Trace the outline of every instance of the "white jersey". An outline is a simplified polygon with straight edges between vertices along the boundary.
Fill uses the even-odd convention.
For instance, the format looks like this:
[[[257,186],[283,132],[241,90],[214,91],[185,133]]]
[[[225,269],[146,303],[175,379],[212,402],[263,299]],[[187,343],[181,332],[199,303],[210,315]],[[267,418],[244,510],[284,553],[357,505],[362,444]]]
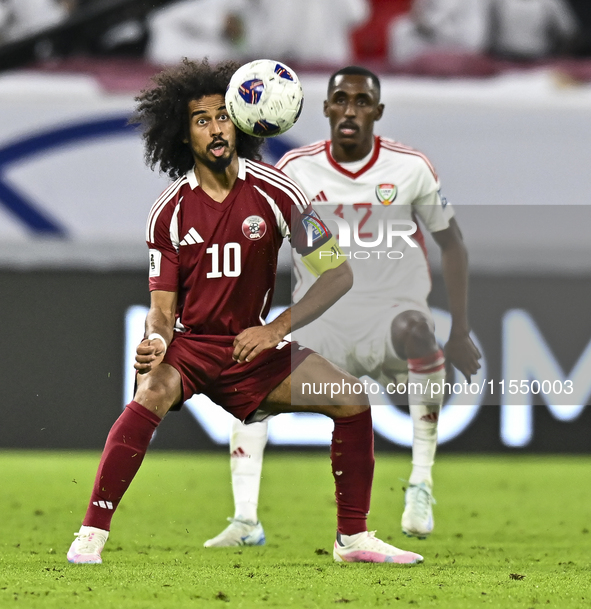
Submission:
[[[328,228],[338,239],[343,253],[349,257],[354,276],[353,288],[315,321],[292,334],[293,338],[314,349],[339,366],[358,376],[366,374],[377,380],[391,379],[406,370],[406,363],[395,353],[390,337],[390,326],[394,317],[407,310],[419,310],[433,323],[426,300],[432,285],[423,237],[417,219],[432,233],[446,229],[453,214],[452,208],[439,194],[439,180],[429,160],[421,153],[387,138],[375,137],[372,151],[368,157],[356,163],[340,164],[332,158],[330,141],[324,141],[290,151],[277,163],[277,167],[299,184]],[[301,299],[316,279],[306,268],[298,256],[294,256],[294,269],[297,281],[293,294],[294,303]],[[412,232],[413,222],[418,228],[406,238],[388,235],[389,229]]]
[[[405,297],[426,299],[431,287],[430,275],[423,238],[417,219],[431,232],[447,229],[453,210],[439,194],[440,186],[437,176],[429,160],[422,154],[395,141],[375,136],[373,151],[359,164],[339,164],[332,157],[329,140],[289,151],[276,166],[297,182],[312,202],[316,210],[333,234],[338,234],[340,247],[350,259],[354,274],[354,286],[345,299],[350,304],[362,306],[376,300],[391,304],[394,300]],[[315,280],[297,257],[294,262],[297,281],[292,298],[297,302]],[[406,239],[398,236],[388,237],[389,230],[411,231],[411,221],[417,224],[417,231]]]

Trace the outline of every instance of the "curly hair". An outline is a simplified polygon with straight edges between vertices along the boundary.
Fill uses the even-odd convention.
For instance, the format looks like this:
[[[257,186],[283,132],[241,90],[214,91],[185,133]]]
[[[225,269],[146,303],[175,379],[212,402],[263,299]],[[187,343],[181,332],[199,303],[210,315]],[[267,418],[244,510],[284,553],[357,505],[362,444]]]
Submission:
[[[231,77],[240,64],[229,61],[223,62],[212,67],[206,58],[199,63],[185,59],[178,65],[166,69],[152,78],[155,86],[144,90],[134,99],[137,103],[135,112],[130,119],[130,123],[139,124],[143,129],[146,162],[153,170],[158,164],[161,171],[173,179],[177,179],[187,173],[194,165],[194,160],[190,146],[185,141],[189,136],[189,120],[188,105],[190,101],[199,99],[204,96],[220,94],[224,96]],[[261,160],[260,148],[265,141],[247,134],[236,128],[236,147],[238,155],[253,160]]]

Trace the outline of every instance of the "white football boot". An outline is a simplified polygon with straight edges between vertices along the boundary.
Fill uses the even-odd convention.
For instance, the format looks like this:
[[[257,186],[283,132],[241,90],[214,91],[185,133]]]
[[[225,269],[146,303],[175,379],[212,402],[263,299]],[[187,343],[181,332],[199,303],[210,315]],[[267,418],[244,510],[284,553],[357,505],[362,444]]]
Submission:
[[[347,545],[344,545],[341,534],[337,532],[337,538],[334,545],[333,556],[336,562],[391,563],[402,564],[415,564],[423,562],[423,556],[413,552],[405,551],[384,542],[375,536],[375,531],[370,532],[364,532],[348,537],[353,538]]]
[[[75,533],[76,537],[67,554],[67,558],[70,563],[83,564],[102,564],[101,553],[108,538],[110,532],[98,528],[86,526],[81,526],[79,532]]]
[[[204,543],[204,547],[221,547],[244,546],[251,546],[264,545],[266,541],[265,534],[261,523],[247,520],[242,520],[231,518],[227,518],[230,523],[220,534]]]
[[[402,532],[409,537],[416,537],[420,539],[424,539],[430,535],[434,527],[434,523],[432,505],[435,501],[432,495],[431,488],[427,483],[423,482],[417,485],[409,485],[405,493],[405,508],[401,520]]]

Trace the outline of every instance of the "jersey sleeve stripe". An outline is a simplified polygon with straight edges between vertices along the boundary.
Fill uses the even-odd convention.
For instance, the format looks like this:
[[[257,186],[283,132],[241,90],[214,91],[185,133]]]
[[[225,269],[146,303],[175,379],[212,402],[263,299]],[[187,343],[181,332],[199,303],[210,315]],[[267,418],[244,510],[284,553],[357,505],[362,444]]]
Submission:
[[[265,198],[272,210],[275,216],[278,228],[280,232],[283,237],[290,237],[290,231],[289,226],[284,217],[280,209],[272,198],[265,192],[262,189],[255,185],[254,188]]]
[[[182,177],[173,183],[154,204],[151,209],[148,216],[146,234],[146,240],[152,244],[154,241],[156,220],[169,201],[173,198],[184,183],[186,183],[186,178]]]
[[[180,181],[184,179],[185,178],[181,177],[171,183],[164,191],[159,197],[157,202],[161,201],[169,195],[171,191],[175,189]]]
[[[165,205],[169,198],[176,190],[175,190],[180,180],[176,180],[164,191],[152,206],[149,213],[147,223],[146,240],[152,242],[150,236],[153,232],[151,229],[151,224],[155,215],[159,215],[162,206]]]
[[[177,253],[178,253],[180,245],[179,230],[178,219],[178,215],[180,208],[180,199],[176,206],[172,216],[169,229],[170,239],[173,246]]]
[[[301,212],[304,212],[310,205],[308,198],[303,191],[297,184],[297,183],[283,173],[276,169],[257,164],[250,164],[249,169],[252,175],[277,187],[284,191],[292,200]]]
[[[325,143],[326,142],[322,141],[313,144],[295,149],[288,152],[274,165],[279,169],[281,169],[287,164],[293,160],[305,156],[313,156],[324,151]]]
[[[395,142],[391,140],[386,140],[382,139],[381,142],[382,147],[388,150],[401,153],[406,154],[417,156],[423,160],[427,165],[437,182],[439,179],[435,170],[435,169],[430,161],[427,156],[420,152],[412,148]]]
[[[153,206],[154,207],[159,204],[166,199],[171,192],[174,191],[177,186],[179,181],[183,179],[184,178],[179,178],[169,185],[161,194],[156,201]]]
[[[299,210],[304,213],[307,208],[310,204],[306,196],[300,188],[289,178],[277,170],[269,168],[247,161],[247,172],[249,172],[254,176],[275,186],[287,194]]]
[[[259,314],[259,319],[261,323],[261,325],[266,325],[266,321],[265,320],[262,316],[264,310],[267,303],[268,298],[270,291],[271,293],[271,288],[269,288],[265,294],[262,307],[261,306],[261,310]]]

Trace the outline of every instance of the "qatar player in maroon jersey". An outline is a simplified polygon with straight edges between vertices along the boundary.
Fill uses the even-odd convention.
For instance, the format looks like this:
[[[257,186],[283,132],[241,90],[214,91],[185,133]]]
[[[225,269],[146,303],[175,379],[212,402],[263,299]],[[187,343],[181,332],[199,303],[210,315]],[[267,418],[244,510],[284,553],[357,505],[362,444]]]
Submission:
[[[153,433],[165,414],[197,393],[204,393],[236,417],[247,422],[283,412],[301,411],[316,412],[331,417],[335,424],[331,456],[336,488],[338,529],[334,555],[336,561],[407,563],[422,562],[421,555],[400,550],[376,538],[366,527],[374,465],[372,423],[366,395],[316,396],[303,395],[302,382],[355,384],[356,380],[313,352],[283,340],[286,334],[318,317],[352,286],[352,274],[345,257],[320,256],[321,251],[339,246],[317,218],[303,192],[280,171],[259,161],[260,140],[236,130],[225,108],[224,93],[236,65],[228,62],[217,66],[187,61],[154,77],[155,86],[139,95],[136,120],[143,125],[147,160],[152,167],[158,164],[174,181],[151,208],[147,225],[147,240],[150,252],[151,306],[146,319],[145,337],[136,353],[137,391],[108,434],[85,519],[67,555],[73,563],[101,563],[101,552],[109,534],[112,516],[139,468]],[[266,326],[263,322],[271,304],[279,246],[286,236],[320,277],[301,301]]]

